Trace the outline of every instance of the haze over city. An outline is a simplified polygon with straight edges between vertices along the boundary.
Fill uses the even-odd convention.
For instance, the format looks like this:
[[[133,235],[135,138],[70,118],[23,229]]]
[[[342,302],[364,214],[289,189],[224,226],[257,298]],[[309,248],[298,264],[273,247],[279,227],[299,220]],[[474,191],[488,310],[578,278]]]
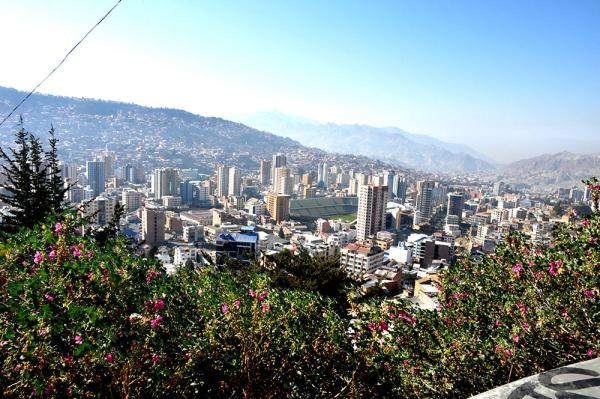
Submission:
[[[171,2],[165,3],[128,0],[98,29],[65,65],[40,88],[42,93],[133,102],[158,107],[180,108],[205,116],[232,117],[272,109],[325,122],[398,127],[411,133],[428,135],[447,141],[468,145],[500,163],[562,150],[596,154],[600,149],[600,5],[597,1],[557,2],[534,1],[478,2],[474,1],[406,2],[285,2],[269,1]],[[4,1],[0,21],[4,57],[0,67],[0,85],[28,91],[113,2],[109,1],[51,1]]]

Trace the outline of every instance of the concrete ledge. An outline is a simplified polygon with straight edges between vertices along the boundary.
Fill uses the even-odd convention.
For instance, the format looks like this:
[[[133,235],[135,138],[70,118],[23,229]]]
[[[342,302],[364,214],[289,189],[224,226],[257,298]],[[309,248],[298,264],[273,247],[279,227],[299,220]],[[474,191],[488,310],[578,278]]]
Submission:
[[[544,372],[540,374],[525,378],[477,395],[471,398],[476,399],[588,399],[600,399],[600,358],[598,358]]]

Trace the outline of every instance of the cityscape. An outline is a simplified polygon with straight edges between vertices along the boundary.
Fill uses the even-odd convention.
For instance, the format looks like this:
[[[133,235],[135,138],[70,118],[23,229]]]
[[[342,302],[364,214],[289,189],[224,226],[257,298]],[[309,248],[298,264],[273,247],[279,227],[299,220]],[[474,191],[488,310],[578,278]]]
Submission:
[[[343,397],[444,398],[599,397],[600,309],[600,242],[598,114],[587,113],[598,101],[597,93],[584,107],[576,107],[579,96],[552,118],[523,122],[521,114],[506,114],[514,131],[488,135],[475,119],[464,125],[483,133],[445,137],[429,119],[407,119],[410,130],[421,128],[430,135],[407,133],[394,118],[381,119],[388,107],[368,104],[378,96],[365,94],[364,114],[341,94],[330,116],[322,114],[316,87],[314,103],[297,109],[311,118],[267,109],[260,95],[253,109],[242,90],[231,96],[231,108],[214,93],[206,113],[197,111],[197,96],[187,105],[149,97],[146,102],[115,89],[114,99],[98,88],[96,100],[91,86],[52,86],[28,92],[2,77],[0,89],[0,165],[0,349],[0,397]],[[569,8],[570,21],[584,21],[582,29],[597,39],[600,29],[579,13],[587,12],[600,22],[598,4],[581,1]],[[558,126],[577,126],[570,140],[560,134],[543,137],[552,121]],[[551,383],[559,373],[595,377],[562,384]],[[117,1],[100,22],[107,24],[129,3]],[[560,6],[538,3],[538,7],[558,13]],[[438,109],[441,123],[455,123]],[[290,68],[288,80],[304,79]],[[598,63],[597,55],[581,68]],[[543,13],[549,22],[559,17]]]

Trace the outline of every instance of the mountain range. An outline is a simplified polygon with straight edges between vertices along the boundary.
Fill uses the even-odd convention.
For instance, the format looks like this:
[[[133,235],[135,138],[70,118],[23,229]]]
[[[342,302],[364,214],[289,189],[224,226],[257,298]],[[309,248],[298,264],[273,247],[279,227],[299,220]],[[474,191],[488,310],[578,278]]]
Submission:
[[[600,154],[578,154],[565,151],[554,154],[546,154],[514,162],[499,169],[491,175],[494,179],[516,184],[526,184],[532,188],[542,191],[549,188],[564,187],[581,186],[581,180],[594,176],[600,176]]]
[[[55,128],[60,141],[59,154],[66,161],[81,165],[106,149],[113,151],[120,162],[138,165],[150,170],[155,167],[176,165],[185,168],[197,168],[202,173],[213,173],[218,164],[234,165],[245,170],[257,170],[260,159],[270,159],[274,153],[286,153],[289,163],[304,170],[315,170],[317,163],[327,160],[348,170],[353,168],[358,169],[367,165],[373,165],[383,169],[384,163],[360,156],[330,154],[322,150],[305,146],[291,139],[255,129],[239,123],[215,117],[205,117],[177,109],[144,107],[140,105],[111,101],[33,94],[23,105],[14,116],[0,128],[0,146],[12,145],[19,115],[23,117],[25,128],[43,139],[52,124]],[[6,115],[27,93],[10,88],[0,87],[0,115]]]
[[[271,126],[261,125],[263,131],[221,118],[205,117],[181,110],[165,108],[154,108],[119,102],[35,94],[19,109],[18,114],[23,116],[26,128],[41,137],[53,124],[61,141],[60,149],[65,158],[80,165],[106,148],[115,152],[119,160],[144,166],[148,170],[154,167],[173,165],[198,168],[202,173],[213,173],[218,164],[235,165],[247,170],[257,170],[260,159],[269,159],[276,152],[285,153],[292,164],[305,170],[314,170],[317,163],[325,161],[340,166],[345,170],[362,169],[366,166],[381,169],[392,163],[408,166],[416,170],[442,171],[447,174],[474,173],[495,180],[526,184],[534,188],[567,187],[580,184],[580,180],[595,175],[600,177],[600,154],[576,154],[568,152],[542,155],[504,165],[493,165],[467,146],[443,142],[431,137],[411,134],[396,128],[375,128],[363,125],[347,125],[321,124],[307,119],[290,117],[282,114],[270,113]],[[0,115],[5,115],[25,96],[24,92],[0,86]],[[18,116],[15,115],[0,128],[0,146],[10,145],[13,140]],[[263,130],[287,134],[276,126],[291,126],[289,137],[283,137]],[[318,146],[332,151],[307,146],[305,144]],[[257,122],[247,122],[258,126]]]
[[[275,111],[265,111],[240,116],[235,118],[240,122],[259,129],[272,132],[327,151],[343,153],[356,153],[391,163],[429,172],[438,172],[460,174],[466,173],[487,172],[494,170],[495,166],[489,158],[466,145],[446,142],[427,135],[412,134],[396,127],[378,127],[356,124],[347,124],[321,123],[312,120]]]

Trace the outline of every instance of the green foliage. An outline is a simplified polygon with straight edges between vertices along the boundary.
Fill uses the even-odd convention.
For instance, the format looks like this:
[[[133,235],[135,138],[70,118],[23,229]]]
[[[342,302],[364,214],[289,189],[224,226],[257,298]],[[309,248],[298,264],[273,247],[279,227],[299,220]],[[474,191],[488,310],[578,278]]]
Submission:
[[[253,268],[265,273],[270,277],[272,286],[285,289],[302,290],[319,293],[324,296],[334,300],[341,314],[346,315],[349,305],[347,292],[356,287],[356,283],[339,267],[339,259],[336,257],[328,259],[321,257],[312,258],[307,251],[303,250],[295,255],[289,251],[283,251],[269,258],[263,265]]]
[[[42,222],[51,212],[62,212],[62,201],[68,188],[63,186],[59,168],[56,145],[57,141],[52,127],[49,133],[50,137],[49,141],[50,149],[46,154],[39,139],[25,130],[21,118],[19,131],[15,135],[16,149],[11,149],[8,153],[0,148],[0,160],[4,161],[2,165],[2,171],[8,181],[0,186],[6,190],[9,194],[0,194],[0,200],[6,203],[12,207],[12,216],[7,218],[2,226],[3,230],[14,232],[19,226],[32,227],[36,224]]]
[[[109,239],[105,246],[99,246],[92,236],[82,237],[73,234],[77,222],[70,216],[59,225],[50,222],[32,230],[25,229],[2,244],[0,252],[0,343],[3,355],[0,359],[0,388],[5,397],[27,397],[33,393],[51,397],[81,396],[123,397],[186,396],[235,397],[330,396],[346,384],[343,372],[347,356],[344,323],[332,309],[333,303],[313,293],[272,289],[267,275],[256,275],[243,287],[231,274],[202,270],[184,270],[170,277],[154,262],[128,254],[125,243],[119,239]]]
[[[351,318],[340,316],[338,306],[345,301],[343,280],[330,260],[282,253],[261,269],[247,271],[182,268],[176,275],[167,275],[155,261],[132,256],[123,240],[109,236],[105,242],[72,234],[78,223],[69,215],[57,226],[53,220],[32,229],[24,229],[0,244],[0,384],[3,397],[120,397],[354,397],[462,398],[541,371],[593,357],[600,351],[599,326],[600,214],[582,218],[571,211],[571,222],[558,227],[551,248],[532,247],[520,234],[512,234],[490,255],[478,262],[464,261],[440,278],[441,296],[438,311],[417,310],[408,302],[388,302],[375,298],[361,304],[348,300]],[[600,188],[597,181],[590,181],[596,206]]]

